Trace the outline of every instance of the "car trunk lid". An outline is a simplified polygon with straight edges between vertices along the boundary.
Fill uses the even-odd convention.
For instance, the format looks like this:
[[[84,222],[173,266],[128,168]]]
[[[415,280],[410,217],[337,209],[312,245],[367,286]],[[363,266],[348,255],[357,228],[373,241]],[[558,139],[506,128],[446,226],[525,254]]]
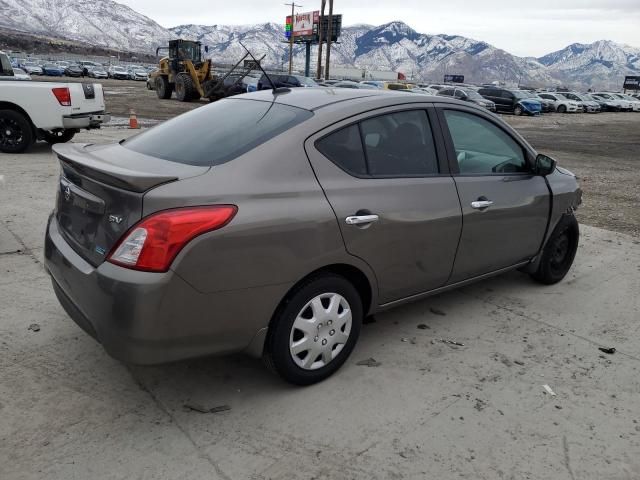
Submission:
[[[134,152],[119,145],[108,145],[58,144],[53,148],[61,163],[61,172],[57,195],[55,215],[62,233],[73,249],[95,267],[103,262],[111,249],[124,233],[142,218],[144,194],[159,185],[200,175],[208,171],[210,167],[192,166],[168,161]]]

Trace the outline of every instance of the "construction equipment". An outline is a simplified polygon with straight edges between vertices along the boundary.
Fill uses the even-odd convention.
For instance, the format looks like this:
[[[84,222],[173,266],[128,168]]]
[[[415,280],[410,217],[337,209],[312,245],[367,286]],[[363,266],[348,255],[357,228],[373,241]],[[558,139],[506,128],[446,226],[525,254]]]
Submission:
[[[205,97],[212,101],[239,93],[237,86],[251,71],[252,67],[243,68],[241,72],[231,76],[250,54],[246,53],[240,61],[235,64],[231,70],[222,76],[218,76],[213,73],[213,66],[210,59],[203,60],[201,42],[179,39],[169,41],[169,47],[160,47],[155,51],[158,57],[160,50],[168,50],[168,54],[160,59],[158,70],[150,75],[159,99],[170,99],[174,90],[179,101],[187,102]],[[206,53],[209,47],[205,46]]]

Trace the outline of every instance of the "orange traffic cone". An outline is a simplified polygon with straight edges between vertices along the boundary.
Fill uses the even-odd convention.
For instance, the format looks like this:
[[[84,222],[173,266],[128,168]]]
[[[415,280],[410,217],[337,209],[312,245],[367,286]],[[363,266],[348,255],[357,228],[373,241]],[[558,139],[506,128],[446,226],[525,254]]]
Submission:
[[[136,114],[134,110],[130,108],[129,128],[132,129],[138,129],[139,127]]]

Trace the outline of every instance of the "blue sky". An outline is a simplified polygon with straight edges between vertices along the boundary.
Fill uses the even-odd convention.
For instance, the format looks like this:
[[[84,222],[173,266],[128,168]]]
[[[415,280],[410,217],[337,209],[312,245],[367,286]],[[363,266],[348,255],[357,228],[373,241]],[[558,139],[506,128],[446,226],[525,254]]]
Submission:
[[[385,0],[334,0],[335,11],[343,14],[344,25],[360,23],[378,25],[395,20],[402,20],[420,33],[440,33],[461,35],[484,41],[517,55],[526,56],[539,56],[563,48],[572,43],[590,43],[597,40],[605,39],[640,47],[640,0],[536,0],[532,2],[519,0],[457,0],[453,2],[438,0]],[[166,27],[189,23],[210,25],[217,24],[251,24],[269,22],[283,22],[288,10],[283,1],[265,0],[243,0],[236,2],[216,0],[191,0],[181,3],[165,0],[117,0],[146,15]],[[300,1],[295,2],[303,5],[302,11],[319,10],[320,0],[310,2]]]

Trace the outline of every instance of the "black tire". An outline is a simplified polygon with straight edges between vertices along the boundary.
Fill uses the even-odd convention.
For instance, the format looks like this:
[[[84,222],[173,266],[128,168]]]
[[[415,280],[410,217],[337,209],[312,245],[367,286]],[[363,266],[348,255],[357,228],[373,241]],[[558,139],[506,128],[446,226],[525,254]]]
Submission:
[[[514,115],[519,116],[523,115],[523,110],[521,106],[520,105],[516,105],[514,108]]]
[[[554,284],[559,282],[566,276],[572,265],[577,251],[579,240],[579,226],[575,216],[567,214],[563,216],[552,233],[543,250],[539,266],[537,271],[531,274],[534,279],[541,283],[548,285]]]
[[[67,130],[51,131],[44,131],[42,135],[43,135],[43,140],[52,145],[54,144],[70,142],[78,131],[75,129],[65,129]]]
[[[175,85],[176,97],[179,101],[184,102],[188,102],[192,100],[197,93],[193,80],[189,74],[181,73],[176,76]]]
[[[362,299],[353,285],[343,277],[335,274],[326,273],[309,278],[294,289],[275,314],[270,327],[265,346],[264,360],[268,367],[277,373],[286,381],[298,385],[308,385],[316,383],[328,377],[338,370],[350,355],[358,339],[361,327],[363,315]],[[325,365],[315,369],[306,369],[296,364],[290,351],[290,344],[294,322],[307,303],[319,295],[335,293],[343,297],[346,301],[351,312],[351,328],[346,342],[336,356]],[[310,351],[305,355],[311,355]],[[315,360],[321,357],[318,355]]]
[[[563,114],[564,112],[565,114],[567,109],[565,105],[561,105],[557,107],[557,112]]]
[[[34,132],[28,118],[23,114],[19,112],[11,110],[0,110],[0,151],[4,153],[21,153],[27,150],[35,142]]]
[[[165,75],[161,75],[156,77],[155,84],[155,88],[158,98],[163,99],[170,99],[173,92],[173,85],[169,83],[168,79]]]

